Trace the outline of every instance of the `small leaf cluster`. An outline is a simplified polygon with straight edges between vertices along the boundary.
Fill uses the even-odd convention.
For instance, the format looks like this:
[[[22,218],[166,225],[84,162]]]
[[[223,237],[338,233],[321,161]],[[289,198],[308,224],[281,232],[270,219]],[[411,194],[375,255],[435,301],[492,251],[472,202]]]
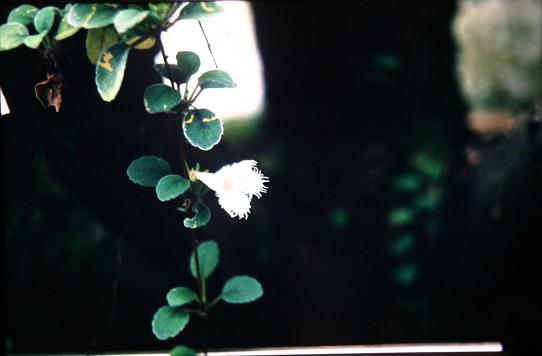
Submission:
[[[169,65],[163,64],[157,64],[153,67],[160,75],[170,80],[172,86],[161,84],[154,84],[148,87],[144,94],[144,106],[148,113],[159,113],[163,112],[176,114],[182,116],[182,126],[184,135],[191,145],[205,151],[210,150],[220,141],[223,133],[223,122],[211,110],[194,108],[193,103],[203,90],[209,88],[233,88],[237,86],[228,73],[221,70],[211,70],[204,73],[198,78],[196,87],[190,92],[189,85],[190,78],[200,69],[200,59],[197,54],[189,51],[179,51],[176,56],[177,63]],[[180,86],[184,84],[184,91]]]
[[[206,288],[206,281],[215,270],[218,264],[220,252],[217,243],[211,239],[198,245],[197,252],[197,259],[194,253],[191,254],[189,266],[191,274],[197,281],[199,288],[199,294],[186,286],[173,287],[166,295],[167,305],[162,306],[155,312],[152,322],[152,330],[157,338],[163,340],[177,336],[184,329],[190,320],[191,314],[196,314],[201,317],[206,318],[209,311],[221,300],[227,303],[238,304],[253,302],[263,295],[263,290],[261,285],[255,278],[242,275],[233,277],[224,283],[220,294],[208,303]],[[196,307],[188,307],[195,303]],[[199,260],[199,265],[195,263]]]

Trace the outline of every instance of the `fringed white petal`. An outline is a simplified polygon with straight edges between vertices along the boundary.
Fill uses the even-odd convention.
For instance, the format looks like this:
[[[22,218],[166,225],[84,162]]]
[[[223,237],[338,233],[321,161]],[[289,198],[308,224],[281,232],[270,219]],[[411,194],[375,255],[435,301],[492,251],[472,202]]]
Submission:
[[[250,197],[242,192],[236,191],[232,191],[226,192],[217,193],[217,197],[219,198],[219,203],[221,206],[232,218],[237,217],[247,219],[250,212]]]
[[[253,195],[261,199],[261,194],[267,192],[267,187],[264,185],[269,181],[268,177],[264,176],[256,166],[257,162],[253,160],[245,160],[240,162],[225,166],[215,173],[196,172],[196,176],[208,187],[216,192],[221,206],[233,217],[247,218],[250,211],[250,202]]]

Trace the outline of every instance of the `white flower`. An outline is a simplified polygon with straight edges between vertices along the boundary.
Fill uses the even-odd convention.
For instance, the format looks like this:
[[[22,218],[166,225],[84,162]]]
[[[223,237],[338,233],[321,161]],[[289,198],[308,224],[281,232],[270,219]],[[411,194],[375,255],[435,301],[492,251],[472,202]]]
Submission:
[[[193,172],[196,178],[202,181],[206,186],[215,191],[221,206],[232,217],[247,218],[250,211],[250,203],[253,195],[261,199],[261,194],[267,192],[267,187],[263,184],[269,182],[268,177],[264,176],[256,166],[257,162],[253,160],[245,160],[240,162],[225,166],[215,173],[199,172]]]

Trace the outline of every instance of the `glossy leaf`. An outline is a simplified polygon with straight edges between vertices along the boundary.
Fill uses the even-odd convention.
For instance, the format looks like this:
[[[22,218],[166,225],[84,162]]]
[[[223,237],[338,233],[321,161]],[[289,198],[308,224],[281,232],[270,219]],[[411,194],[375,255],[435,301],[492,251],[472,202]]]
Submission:
[[[212,274],[218,264],[220,254],[218,244],[213,240],[207,240],[199,244],[197,248],[200,268],[201,278],[205,280]],[[193,277],[197,279],[197,274],[194,253],[192,253],[190,257],[190,270]]]
[[[187,112],[182,122],[183,132],[185,136],[190,143],[192,145],[206,151],[210,149],[220,142],[223,132],[223,123],[214,113],[206,109],[198,109]]]
[[[188,312],[178,307],[163,306],[155,313],[152,322],[152,328],[153,332],[158,339],[163,340],[174,337],[180,333],[185,328],[189,321],[190,317]]]
[[[159,180],[156,186],[156,192],[159,200],[163,202],[173,199],[179,196],[185,192],[190,186],[190,181],[178,175],[174,174],[170,174],[163,177]]]
[[[144,95],[144,105],[147,112],[152,113],[165,112],[169,111],[181,102],[181,96],[179,92],[167,85],[163,84],[153,84],[146,89]]]
[[[195,356],[197,355],[195,351],[192,349],[183,345],[179,345],[179,346],[174,347],[169,353],[170,356]]]
[[[201,203],[195,203],[192,207],[192,211],[195,215],[191,218],[184,218],[183,225],[187,228],[196,229],[207,225],[210,220],[211,216],[210,210],[205,204]]]
[[[167,3],[148,3],[148,7],[150,11],[157,15],[160,19],[165,19],[169,12],[172,8],[173,3],[169,3],[165,2]]]
[[[87,30],[86,39],[86,48],[87,56],[92,64],[96,64],[101,55],[103,51],[109,48],[118,42],[118,37],[113,27],[109,26],[93,29]]]
[[[235,304],[248,303],[256,300],[263,295],[263,289],[260,283],[254,278],[247,276],[235,276],[228,280],[225,284],[221,293],[221,297],[225,302]]]
[[[104,101],[110,102],[115,98],[122,84],[127,59],[130,49],[130,47],[123,43],[118,43],[103,52],[96,65],[96,77],[95,79],[98,91]]]
[[[165,64],[158,63],[160,64],[155,64],[153,67],[157,73],[158,73],[163,77],[170,79],[179,84],[185,83],[187,78],[186,77],[186,76],[177,66],[173,65],[169,65],[169,67],[171,74],[171,78]]]
[[[64,16],[63,16],[59,25],[55,36],[54,39],[58,41],[63,40],[70,37],[79,31],[80,27],[73,26],[68,23],[67,18],[70,10],[72,6],[71,4],[67,4],[64,10]]]
[[[204,73],[200,76],[198,80],[198,84],[202,89],[211,88],[232,88],[236,87],[236,84],[228,73],[221,70],[212,70]]]
[[[151,36],[152,37],[147,37],[146,39],[134,46],[135,49],[142,50],[148,49],[152,48],[155,44],[156,42],[156,38]],[[135,36],[130,38],[130,39],[126,41],[126,44],[131,45],[136,42],[142,37],[139,36]]]
[[[67,20],[70,25],[77,27],[82,27],[86,29],[90,29],[103,27],[112,24],[117,11],[114,5],[93,3],[77,3],[71,7]]]
[[[41,33],[46,32],[46,33],[50,31],[53,25],[55,16],[56,8],[52,6],[48,6],[38,11],[34,18],[34,26],[37,32]]]
[[[41,43],[47,34],[47,32],[37,34],[28,36],[24,39],[24,44],[28,47],[34,49],[38,48]]]
[[[199,70],[200,66],[200,60],[199,56],[195,53],[190,51],[179,51],[176,56],[177,66],[180,70],[185,79],[186,82],[190,76],[194,74]]]
[[[116,30],[119,34],[123,33],[131,29],[144,20],[147,16],[149,12],[148,11],[144,11],[133,9],[125,9],[127,10],[122,10],[117,13],[114,19],[113,23]]]
[[[19,46],[24,43],[25,38],[29,35],[28,29],[20,23],[16,22],[11,22],[0,26],[0,51],[4,51],[13,49]]]
[[[180,15],[181,19],[188,19],[199,20],[204,19],[221,12],[222,8],[215,2],[203,1],[196,2],[191,2],[182,9]]]
[[[9,14],[7,20],[8,23],[19,23],[23,25],[28,25],[33,23],[34,18],[38,11],[39,10],[35,6],[24,4],[12,10]]]
[[[175,287],[168,292],[166,296],[169,306],[176,307],[184,305],[192,302],[196,300],[198,295],[189,288],[185,287]]]
[[[156,156],[143,156],[131,162],[127,170],[127,174],[130,180],[135,183],[147,187],[155,187],[161,178],[171,173],[171,168],[168,162]]]

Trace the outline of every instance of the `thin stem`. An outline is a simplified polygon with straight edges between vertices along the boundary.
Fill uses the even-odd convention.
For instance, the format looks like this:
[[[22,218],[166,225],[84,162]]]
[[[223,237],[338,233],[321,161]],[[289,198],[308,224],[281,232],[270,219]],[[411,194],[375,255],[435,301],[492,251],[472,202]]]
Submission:
[[[209,42],[200,20],[198,20],[198,23],[206,41],[208,48],[212,58],[215,65],[215,68],[218,69],[218,66],[213,53],[211,49],[211,47],[210,42]]]
[[[175,86],[173,80],[173,76],[167,60],[167,56],[164,49],[162,41],[160,36],[158,36],[158,41],[160,49],[169,78],[170,79],[171,87],[175,89]],[[177,89],[178,91],[178,86]]]
[[[202,91],[201,87],[197,87],[199,88],[199,91],[196,92],[197,89],[194,90],[191,95],[188,101],[191,105],[193,103]]]
[[[206,298],[204,294],[203,285],[201,276],[200,265],[199,255],[197,247],[198,247],[198,241],[194,229],[192,229],[192,248],[195,258],[196,269],[196,273],[198,292],[201,301],[204,306],[206,303]]]

